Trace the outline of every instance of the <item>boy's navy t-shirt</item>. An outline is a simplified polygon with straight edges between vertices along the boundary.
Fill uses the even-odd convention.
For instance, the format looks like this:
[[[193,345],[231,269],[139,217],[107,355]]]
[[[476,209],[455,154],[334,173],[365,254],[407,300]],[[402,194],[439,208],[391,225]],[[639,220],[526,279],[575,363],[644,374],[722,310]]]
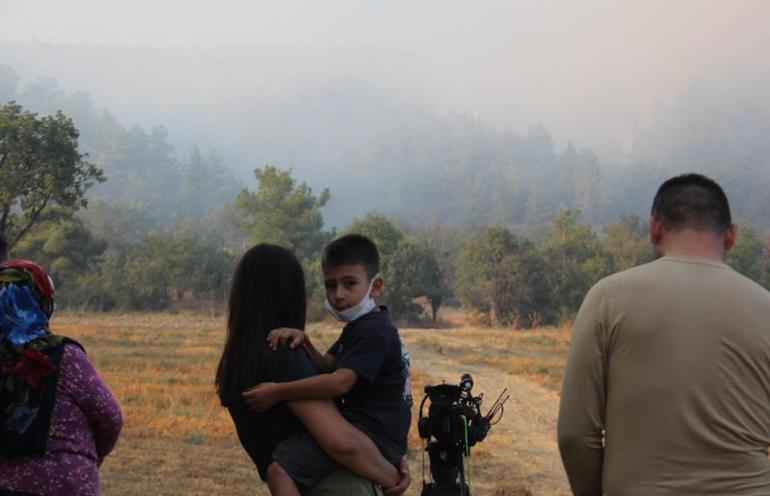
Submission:
[[[349,368],[357,373],[358,380],[351,390],[343,397],[337,400],[341,412],[346,419],[364,430],[376,443],[385,457],[397,467],[407,450],[407,437],[411,419],[411,398],[408,356],[404,353],[398,331],[385,307],[378,311],[372,311],[347,324],[343,329],[340,337],[327,351],[337,359],[336,368]]]

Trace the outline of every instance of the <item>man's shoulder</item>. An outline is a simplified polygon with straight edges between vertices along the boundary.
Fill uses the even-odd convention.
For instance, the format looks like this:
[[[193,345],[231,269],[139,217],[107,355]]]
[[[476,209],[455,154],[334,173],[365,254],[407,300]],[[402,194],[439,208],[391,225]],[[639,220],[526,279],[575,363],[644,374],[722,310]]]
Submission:
[[[732,270],[733,283],[734,291],[738,297],[743,298],[747,304],[755,306],[756,310],[764,313],[770,317],[770,291],[755,281],[744,275]]]
[[[667,286],[687,288],[688,290],[699,289],[705,290],[716,285],[741,297],[770,302],[770,292],[757,283],[726,265],[702,259],[677,257],[663,257],[653,261],[612,274],[602,279],[593,286],[592,291],[609,296],[630,292],[635,295],[643,295],[647,291],[655,291]]]
[[[594,285],[593,289],[603,292],[611,292],[616,289],[634,283],[649,280],[660,268],[657,266],[658,260],[650,262],[623,270],[609,275],[601,279]]]
[[[622,300],[626,297],[636,298],[640,296],[656,290],[660,284],[666,268],[660,265],[660,259],[650,262],[626,269],[606,276],[594,284],[586,295],[586,300],[599,301]]]

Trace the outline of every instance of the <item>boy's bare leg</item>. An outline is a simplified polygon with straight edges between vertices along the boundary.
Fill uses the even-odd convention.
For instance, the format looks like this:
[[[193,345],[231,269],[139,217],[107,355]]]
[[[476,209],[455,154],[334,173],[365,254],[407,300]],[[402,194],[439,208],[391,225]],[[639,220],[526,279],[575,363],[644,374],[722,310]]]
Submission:
[[[277,462],[272,462],[267,469],[267,480],[269,487],[272,496],[300,496],[300,493],[291,477],[289,475]]]

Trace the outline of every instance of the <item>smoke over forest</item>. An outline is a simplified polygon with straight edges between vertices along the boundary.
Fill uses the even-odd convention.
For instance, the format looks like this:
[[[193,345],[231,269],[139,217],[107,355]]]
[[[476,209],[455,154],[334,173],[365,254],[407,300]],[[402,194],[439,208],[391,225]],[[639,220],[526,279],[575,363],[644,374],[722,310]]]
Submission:
[[[522,129],[498,125],[478,116],[438,110],[387,77],[367,79],[323,65],[334,58],[326,50],[199,49],[63,45],[7,42],[0,44],[0,101],[18,100],[29,109],[44,114],[60,109],[73,117],[82,134],[82,146],[96,159],[108,144],[99,142],[111,125],[150,136],[162,129],[168,160],[183,161],[194,147],[217,160],[241,184],[253,184],[252,169],[268,164],[291,169],[297,177],[317,189],[328,188],[334,193],[324,213],[329,224],[341,226],[367,211],[380,211],[415,222],[453,226],[501,224],[521,229],[539,225],[561,208],[579,208],[589,223],[604,224],[624,215],[645,216],[653,190],[666,176],[685,171],[700,171],[724,182],[739,217],[767,228],[769,201],[763,193],[770,185],[769,155],[770,105],[768,68],[758,67],[739,73],[700,76],[654,112],[648,125],[618,138],[625,148],[623,154],[602,157],[587,144],[573,141],[570,136],[554,136],[546,126],[535,121]],[[114,167],[154,169],[151,158]],[[99,187],[114,199],[116,180]],[[393,72],[400,69],[395,60],[385,61]],[[313,58],[318,60],[319,70],[311,72]],[[128,195],[127,202],[147,203]],[[298,60],[294,72],[288,60]],[[99,77],[90,75],[97,66]]]
[[[223,298],[233,262],[249,243],[272,240],[297,251],[316,285],[318,250],[333,235],[356,228],[384,242],[391,270],[412,264],[416,272],[402,274],[403,314],[408,316],[411,297],[425,296],[439,307],[445,297],[484,313],[511,303],[510,315],[534,312],[547,323],[576,310],[580,295],[601,276],[649,259],[644,223],[655,190],[665,178],[687,171],[709,175],[725,186],[736,219],[747,229],[732,264],[756,280],[770,285],[770,195],[770,67],[764,59],[770,44],[770,14],[766,3],[708,4],[689,2],[626,5],[598,2],[588,9],[531,2],[491,2],[487,8],[468,10],[459,3],[444,2],[440,12],[425,5],[350,9],[337,2],[328,11],[290,2],[272,6],[238,5],[244,15],[237,19],[223,10],[172,9],[170,5],[116,5],[113,12],[81,0],[81,14],[52,3],[38,16],[22,4],[0,3],[0,103],[14,119],[32,112],[43,118],[59,111],[78,129],[78,150],[104,174],[86,192],[90,208],[49,209],[15,250],[53,266],[54,279],[77,281],[78,305],[105,309],[159,307],[191,295]],[[522,274],[538,275],[565,257],[570,262],[536,291],[523,298],[513,290],[530,284]],[[163,284],[152,286],[143,277],[142,264],[172,257],[179,267],[158,266]],[[494,288],[508,288],[514,300],[497,301]],[[483,264],[504,259],[513,272]],[[564,293],[545,302],[543,294]],[[159,21],[175,19],[174,29]]]

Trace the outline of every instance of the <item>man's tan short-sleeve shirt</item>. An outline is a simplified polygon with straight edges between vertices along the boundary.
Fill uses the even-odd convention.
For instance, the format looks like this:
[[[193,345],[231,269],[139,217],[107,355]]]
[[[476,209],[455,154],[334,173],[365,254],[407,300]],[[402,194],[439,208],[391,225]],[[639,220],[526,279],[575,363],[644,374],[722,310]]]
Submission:
[[[664,257],[654,262],[610,276],[600,282],[588,293],[577,318],[565,373],[559,419],[559,438],[562,457],[575,494],[617,496],[682,495],[770,495],[770,463],[767,456],[770,443],[770,293],[725,265],[698,258]]]

